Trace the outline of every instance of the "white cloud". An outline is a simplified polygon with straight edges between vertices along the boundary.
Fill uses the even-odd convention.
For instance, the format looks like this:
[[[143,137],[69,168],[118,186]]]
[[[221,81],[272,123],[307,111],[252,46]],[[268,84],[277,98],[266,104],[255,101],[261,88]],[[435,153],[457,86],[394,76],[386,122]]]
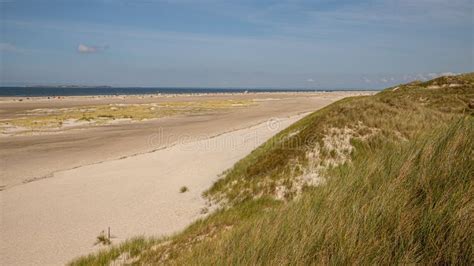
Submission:
[[[359,77],[364,83],[369,84],[374,84],[382,86],[389,84],[402,83],[406,83],[411,82],[416,80],[421,81],[426,81],[434,79],[443,76],[448,76],[457,75],[460,73],[446,72],[429,72],[425,73],[418,73],[406,74],[384,75],[371,75],[367,74],[364,76]]]
[[[79,44],[77,50],[80,53],[93,53],[98,52],[99,49],[97,47],[84,45],[85,44]]]
[[[315,80],[311,78],[307,79],[307,82],[311,82],[311,83],[315,82]]]
[[[10,43],[2,43],[4,42],[0,43],[0,51],[3,52],[18,52],[19,50],[16,46]]]
[[[80,53],[95,53],[103,51],[109,48],[109,46],[108,45],[98,46],[94,46],[82,44],[79,44],[77,50]]]
[[[457,73],[449,72],[442,72],[438,73],[430,73],[424,74],[426,73],[420,73],[415,75],[410,79],[415,79],[423,81],[425,81],[437,78],[443,76],[452,76],[457,75]]]
[[[439,76],[453,76],[458,74],[451,72],[442,72],[444,73],[440,73]]]
[[[440,75],[436,73],[428,73],[427,76],[433,79],[434,78],[438,77]]]

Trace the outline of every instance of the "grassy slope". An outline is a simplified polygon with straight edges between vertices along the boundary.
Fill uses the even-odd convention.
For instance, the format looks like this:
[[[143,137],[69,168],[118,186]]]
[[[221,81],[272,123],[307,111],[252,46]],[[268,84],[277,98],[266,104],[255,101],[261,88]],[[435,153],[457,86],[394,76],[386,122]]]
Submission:
[[[473,126],[474,74],[445,78],[423,83],[414,83],[388,89],[374,96],[344,99],[310,115],[284,131],[242,160],[208,191],[207,196],[218,201],[227,202],[227,207],[194,224],[182,233],[167,239],[136,239],[108,251],[75,260],[76,265],[106,264],[124,252],[129,252],[135,263],[246,263],[309,263],[323,262],[340,263],[357,262],[362,263],[455,262],[468,264],[474,258],[472,249],[473,235],[473,170],[474,131]],[[296,180],[312,171],[325,180],[325,185],[315,188],[303,186],[306,190],[300,199],[285,203],[273,200],[278,187],[284,186],[286,199],[292,199],[298,192]],[[350,147],[342,145],[349,140]]]
[[[236,164],[225,177],[215,184],[206,195],[217,200],[223,199],[238,202],[251,198],[257,195],[274,195],[276,187],[282,184],[290,187],[293,183],[294,177],[305,173],[305,169],[310,166],[324,176],[325,170],[351,156],[351,151],[342,149],[336,145],[325,145],[324,140],[331,135],[333,140],[344,142],[344,135],[341,130],[346,129],[345,134],[350,133],[351,137],[350,141],[353,147],[363,145],[373,150],[380,150],[380,143],[391,142],[399,143],[404,140],[408,140],[420,133],[452,119],[461,114],[472,114],[474,109],[468,105],[474,100],[474,73],[457,77],[442,78],[424,83],[415,83],[388,89],[374,96],[346,98],[308,116],[284,131]],[[437,89],[427,89],[428,86],[438,83],[442,85],[447,82],[451,84],[464,84],[460,87],[449,87]],[[308,153],[313,151],[318,146],[318,158],[309,158]],[[290,188],[285,196],[289,198],[294,196],[295,189]]]
[[[474,174],[473,150],[474,146],[474,122],[471,118],[456,123],[422,139],[399,147],[388,145],[378,152],[370,154],[364,158],[360,157],[351,164],[337,169],[325,186],[317,187],[297,201],[263,215],[255,221],[245,221],[231,232],[211,241],[206,241],[181,254],[175,259],[177,264],[198,264],[202,265],[229,264],[243,264],[247,265],[292,263],[305,264],[313,263],[348,264],[394,264],[417,263],[438,264],[451,263],[468,265],[474,259],[472,247],[474,233],[473,229],[474,189],[472,178]]]

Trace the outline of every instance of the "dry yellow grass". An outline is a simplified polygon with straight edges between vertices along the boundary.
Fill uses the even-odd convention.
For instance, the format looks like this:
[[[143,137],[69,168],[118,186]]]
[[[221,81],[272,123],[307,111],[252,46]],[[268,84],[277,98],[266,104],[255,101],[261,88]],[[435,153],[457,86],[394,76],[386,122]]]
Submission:
[[[78,123],[96,125],[106,124],[119,119],[127,119],[133,121],[139,121],[171,116],[181,114],[196,114],[208,112],[213,112],[230,108],[241,108],[256,104],[251,100],[216,100],[214,101],[178,102],[173,102],[150,104],[117,104],[90,106],[86,108],[82,107],[32,110],[16,118],[0,121],[0,128],[19,127],[29,130],[38,130],[52,128],[61,128],[67,123]]]

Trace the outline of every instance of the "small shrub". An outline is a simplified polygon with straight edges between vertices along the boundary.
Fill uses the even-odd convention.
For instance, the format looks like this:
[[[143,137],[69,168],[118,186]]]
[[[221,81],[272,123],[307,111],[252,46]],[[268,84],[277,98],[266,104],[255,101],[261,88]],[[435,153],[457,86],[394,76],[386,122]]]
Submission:
[[[180,193],[185,193],[186,192],[190,190],[185,186],[182,186],[180,189]]]
[[[110,237],[106,235],[104,231],[102,231],[97,237],[97,239],[95,245],[99,244],[106,245],[110,245],[111,243]]]

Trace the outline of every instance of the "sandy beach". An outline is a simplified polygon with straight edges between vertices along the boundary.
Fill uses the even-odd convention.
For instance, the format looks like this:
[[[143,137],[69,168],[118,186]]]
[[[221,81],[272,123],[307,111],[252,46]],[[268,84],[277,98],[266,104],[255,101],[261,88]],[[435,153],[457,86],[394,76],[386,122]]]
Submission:
[[[220,174],[272,136],[301,118],[306,114],[347,96],[366,94],[366,92],[330,92],[324,93],[277,93],[164,96],[68,97],[61,99],[36,98],[20,101],[8,98],[0,99],[0,121],[14,121],[32,110],[54,109],[116,104],[121,103],[138,105],[159,104],[170,102],[199,102],[212,103],[212,108],[201,108],[197,111],[179,113],[148,120],[105,124],[82,124],[69,128],[43,128],[0,136],[1,187],[0,196],[2,213],[0,227],[1,236],[0,265],[61,265],[80,255],[99,249],[94,243],[100,232],[110,227],[114,244],[137,235],[157,236],[166,235],[183,229],[193,221],[203,216],[202,209],[207,205],[201,194],[217,180]],[[222,108],[218,104],[228,100],[250,103]],[[185,186],[190,190],[180,194],[181,186]]]

